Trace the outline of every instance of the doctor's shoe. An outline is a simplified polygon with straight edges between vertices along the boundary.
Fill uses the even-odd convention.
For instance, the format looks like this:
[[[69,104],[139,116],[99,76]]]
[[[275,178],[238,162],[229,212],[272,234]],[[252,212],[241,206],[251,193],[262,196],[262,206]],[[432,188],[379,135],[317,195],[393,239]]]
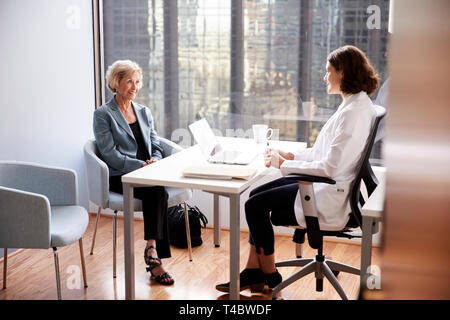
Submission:
[[[279,273],[277,269],[274,273],[266,274],[264,274],[265,280],[265,284],[268,285],[269,288],[272,289],[282,282],[282,277],[280,273]]]
[[[250,269],[244,269],[240,274],[240,287],[239,292],[250,288],[251,292],[263,292],[265,283],[265,276],[261,269],[257,268]],[[229,292],[230,288],[230,282],[216,285],[216,290],[223,292]]]

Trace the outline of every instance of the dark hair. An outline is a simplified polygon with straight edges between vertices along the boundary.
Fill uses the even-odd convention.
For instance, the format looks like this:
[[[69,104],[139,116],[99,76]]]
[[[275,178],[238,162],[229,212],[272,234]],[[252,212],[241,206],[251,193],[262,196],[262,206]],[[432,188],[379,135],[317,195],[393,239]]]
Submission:
[[[355,46],[348,45],[338,48],[329,54],[327,60],[337,71],[343,71],[343,75],[340,88],[343,93],[350,94],[354,94],[364,90],[369,96],[379,87],[379,78],[365,54]]]

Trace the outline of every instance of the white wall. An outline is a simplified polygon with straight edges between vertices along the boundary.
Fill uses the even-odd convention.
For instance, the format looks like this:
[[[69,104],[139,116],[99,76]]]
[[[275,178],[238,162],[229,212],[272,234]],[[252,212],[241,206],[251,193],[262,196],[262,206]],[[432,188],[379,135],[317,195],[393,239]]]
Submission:
[[[0,159],[28,161],[76,169],[78,176],[79,203],[87,208],[89,204],[87,196],[82,147],[85,141],[92,136],[92,116],[95,105],[92,21],[91,0],[70,1],[66,0],[2,0],[0,4],[0,38],[2,42],[0,53]]]

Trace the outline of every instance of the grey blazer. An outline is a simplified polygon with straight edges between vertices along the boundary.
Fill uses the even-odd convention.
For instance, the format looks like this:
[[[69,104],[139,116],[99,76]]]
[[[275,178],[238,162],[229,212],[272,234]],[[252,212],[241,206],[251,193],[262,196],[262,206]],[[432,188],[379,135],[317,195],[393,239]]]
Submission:
[[[108,102],[94,111],[93,130],[97,146],[104,160],[108,164],[110,176],[115,176],[128,173],[142,167],[143,161],[136,159],[137,147],[137,143],[130,127],[121,112],[114,97]],[[162,159],[162,148],[153,124],[153,118],[150,109],[136,103],[132,102],[133,107],[149,153],[154,158]]]

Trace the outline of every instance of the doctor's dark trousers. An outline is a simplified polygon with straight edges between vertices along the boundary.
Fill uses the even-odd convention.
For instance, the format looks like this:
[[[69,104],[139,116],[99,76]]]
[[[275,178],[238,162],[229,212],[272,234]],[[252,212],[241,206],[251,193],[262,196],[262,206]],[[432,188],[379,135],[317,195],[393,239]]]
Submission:
[[[295,200],[298,190],[298,182],[284,178],[280,178],[260,186],[251,191],[248,199],[245,204],[245,213],[250,232],[249,243],[255,246],[257,253],[261,253],[260,250],[262,248],[266,256],[274,253],[274,233],[272,224],[279,226],[298,226],[294,209]]]
[[[153,187],[144,187],[134,188],[134,198],[139,199],[142,201],[144,224],[144,240],[155,239],[156,241],[156,248],[159,258],[168,258],[171,256],[168,230],[168,221],[167,214],[168,194],[163,186],[155,186]],[[121,176],[110,176],[109,180],[110,186],[110,191],[123,194],[123,188],[121,180]]]

